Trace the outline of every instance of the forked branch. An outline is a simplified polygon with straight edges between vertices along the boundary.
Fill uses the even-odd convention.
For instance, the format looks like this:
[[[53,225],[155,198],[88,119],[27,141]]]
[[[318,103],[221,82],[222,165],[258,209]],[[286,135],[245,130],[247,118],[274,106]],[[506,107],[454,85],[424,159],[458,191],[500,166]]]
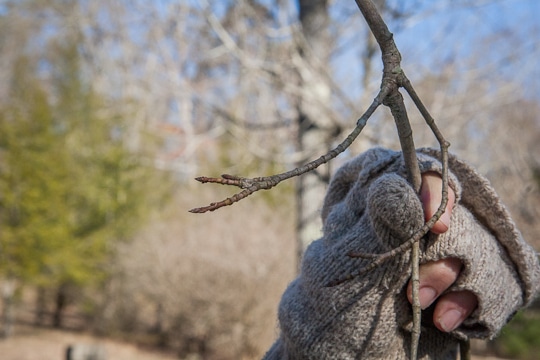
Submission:
[[[231,205],[260,190],[268,190],[285,180],[307,173],[328,162],[347,149],[355,140],[361,132],[376,109],[382,104],[390,89],[388,88],[383,88],[363,115],[357,121],[356,126],[350,134],[337,146],[321,157],[302,166],[286,172],[265,177],[247,178],[224,174],[220,178],[198,177],[195,179],[202,183],[214,183],[239,187],[244,190],[224,200],[210,204],[210,205],[189,210],[191,213],[204,213],[209,211],[213,211],[222,207]]]
[[[195,213],[202,213],[230,205],[243,199],[257,191],[269,189],[290,178],[304,174],[331,160],[344,151],[351,145],[361,132],[374,112],[382,103],[390,108],[396,124],[409,181],[414,189],[418,192],[421,184],[421,178],[412,131],[403,98],[398,88],[403,87],[411,98],[435,136],[440,145],[442,169],[442,200],[438,209],[431,219],[408,240],[400,246],[384,254],[374,254],[350,253],[349,256],[367,258],[373,260],[369,265],[342,279],[337,279],[327,286],[334,286],[354,278],[376,268],[386,261],[412,249],[411,264],[411,273],[413,305],[413,323],[410,359],[416,359],[420,333],[421,313],[419,298],[419,240],[426,235],[444,212],[448,201],[448,151],[449,143],[445,140],[428,111],[421,101],[401,67],[401,56],[393,39],[393,35],[388,28],[371,0],[355,0],[371,30],[382,52],[383,72],[380,92],[366,111],[358,121],[353,131],[338,146],[319,158],[293,170],[267,177],[247,178],[228,175],[223,175],[219,178],[198,177],[198,181],[204,183],[215,183],[240,187],[242,191],[222,201],[203,207],[190,210]]]

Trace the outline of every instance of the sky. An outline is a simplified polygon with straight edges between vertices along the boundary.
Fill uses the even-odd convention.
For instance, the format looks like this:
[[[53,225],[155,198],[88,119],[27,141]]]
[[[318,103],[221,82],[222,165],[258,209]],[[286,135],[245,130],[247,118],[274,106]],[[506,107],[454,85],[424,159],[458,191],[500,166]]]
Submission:
[[[451,65],[465,71],[486,72],[488,77],[490,71],[495,71],[497,76],[503,76],[523,84],[527,98],[540,100],[540,68],[537,64],[540,60],[540,0],[491,0],[441,1],[408,1],[417,5],[408,9],[413,15],[398,23],[385,19],[403,57],[402,65],[408,76],[414,80],[416,75],[422,76],[428,72],[436,72],[444,66]],[[345,55],[335,63],[335,67],[345,81],[352,78],[351,71],[356,73],[355,80],[360,74],[361,70],[342,65],[341,61],[358,63],[358,49],[355,53]],[[473,2],[477,5],[466,5]]]

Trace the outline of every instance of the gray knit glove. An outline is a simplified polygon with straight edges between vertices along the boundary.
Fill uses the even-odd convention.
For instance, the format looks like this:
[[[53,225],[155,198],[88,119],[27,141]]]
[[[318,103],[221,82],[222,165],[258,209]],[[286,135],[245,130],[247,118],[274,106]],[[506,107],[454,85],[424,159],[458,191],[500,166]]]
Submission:
[[[348,252],[383,253],[406,241],[425,222],[419,198],[407,182],[401,153],[383,149],[373,149],[350,161],[337,171],[329,187],[322,210],[324,236],[310,245],[305,253],[300,276],[291,283],[283,295],[279,308],[280,337],[266,355],[264,359],[408,359],[412,313],[404,291],[410,277],[409,252],[390,260],[363,276],[333,287],[325,286],[335,280],[344,278],[369,264],[369,260],[348,257]],[[456,359],[458,338],[492,338],[518,309],[529,304],[540,289],[540,268],[536,253],[524,240],[488,181],[463,162],[450,156],[450,185],[457,195],[449,230],[441,235],[430,235],[420,242],[423,250],[422,263],[449,257],[458,258],[465,264],[461,275],[449,291],[466,290],[473,292],[478,298],[479,306],[464,323],[450,334],[438,331],[425,316],[419,347],[419,359]],[[420,149],[418,155],[421,171],[442,171],[436,150]]]

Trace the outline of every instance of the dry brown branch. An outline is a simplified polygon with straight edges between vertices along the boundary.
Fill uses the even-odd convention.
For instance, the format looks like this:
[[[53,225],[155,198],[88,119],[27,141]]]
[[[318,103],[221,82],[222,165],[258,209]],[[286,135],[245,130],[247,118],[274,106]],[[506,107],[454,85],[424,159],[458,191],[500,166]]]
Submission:
[[[380,254],[361,254],[351,253],[347,255],[354,257],[369,258],[373,260],[371,264],[355,273],[349,275],[343,279],[338,279],[327,286],[335,286],[365,273],[379,266],[386,261],[412,249],[411,268],[413,323],[410,359],[417,359],[417,352],[420,334],[421,310],[419,299],[419,240],[425,236],[444,212],[448,201],[448,150],[449,144],[442,135],[431,116],[421,101],[401,67],[401,56],[391,33],[371,0],[355,0],[370,28],[382,52],[383,72],[380,92],[368,109],[357,122],[356,127],[347,138],[334,149],[317,159],[293,170],[283,173],[266,177],[252,178],[245,178],[223,174],[221,178],[200,177],[196,179],[203,183],[209,182],[240,187],[244,190],[222,201],[203,207],[190,210],[195,213],[202,213],[230,205],[241,200],[259,190],[270,189],[286,179],[304,174],[333,159],[351,145],[365,126],[369,118],[382,103],[390,108],[396,124],[409,181],[417,193],[420,189],[421,179],[412,132],[405,105],[399,88],[404,87],[439,142],[441,150],[442,174],[442,201],[437,211],[431,219],[408,240],[400,246],[386,253]],[[466,342],[462,347],[464,355],[468,352]]]
[[[391,84],[395,82],[395,86],[385,99],[385,105],[389,106],[396,123],[409,181],[415,190],[419,191],[421,183],[421,178],[416,156],[412,132],[403,100],[398,88],[407,85],[406,89],[412,97],[414,102],[434,132],[441,146],[443,169],[443,198],[436,215],[430,219],[422,229],[418,234],[405,243],[412,247],[411,270],[412,294],[413,326],[411,336],[411,348],[410,359],[417,359],[417,353],[420,334],[421,318],[421,310],[419,298],[419,260],[420,254],[419,241],[431,228],[444,211],[448,200],[447,157],[447,149],[449,145],[444,139],[436,127],[434,122],[415,92],[400,66],[401,56],[394,41],[391,33],[371,0],[356,0],[357,5],[362,13],[381,49],[383,62],[383,87],[386,81]],[[392,257],[406,250],[399,250],[387,256]],[[430,223],[429,227],[425,226]]]
[[[267,190],[290,178],[299,176],[315,169],[319,166],[326,163],[334,158],[344,151],[351,145],[361,132],[376,109],[381,105],[389,90],[388,88],[383,88],[367,110],[358,120],[356,126],[346,139],[333,149],[321,157],[302,166],[286,172],[266,177],[246,178],[223,174],[221,178],[199,177],[195,179],[202,183],[213,183],[236,186],[244,190],[226,199],[219,202],[211,203],[210,205],[189,210],[191,213],[204,213],[208,211],[213,211],[222,207],[230,205],[241,200],[259,190]]]

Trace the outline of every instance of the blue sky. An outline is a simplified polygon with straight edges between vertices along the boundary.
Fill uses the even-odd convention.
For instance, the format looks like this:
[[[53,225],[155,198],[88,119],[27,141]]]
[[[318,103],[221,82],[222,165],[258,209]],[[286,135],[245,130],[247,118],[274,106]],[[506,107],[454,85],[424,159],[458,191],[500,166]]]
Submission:
[[[449,64],[463,73],[473,70],[485,77],[504,78],[517,83],[523,87],[525,98],[540,100],[540,65],[540,19],[540,0],[442,1],[415,1],[421,5],[408,9],[412,15],[405,21],[397,24],[387,20],[388,26],[395,36],[396,43],[403,56],[402,66],[413,81],[429,73],[436,73]],[[357,46],[336,58],[333,64],[340,83],[344,84],[353,98],[363,90],[359,85],[362,72],[359,57],[363,48],[364,37],[360,31],[360,36],[354,34],[347,42],[348,46]],[[379,67],[374,70],[373,78],[378,80],[381,61],[378,53],[375,57],[374,65]],[[349,13],[358,11],[353,1],[345,6]],[[472,2],[478,5],[463,5]]]

